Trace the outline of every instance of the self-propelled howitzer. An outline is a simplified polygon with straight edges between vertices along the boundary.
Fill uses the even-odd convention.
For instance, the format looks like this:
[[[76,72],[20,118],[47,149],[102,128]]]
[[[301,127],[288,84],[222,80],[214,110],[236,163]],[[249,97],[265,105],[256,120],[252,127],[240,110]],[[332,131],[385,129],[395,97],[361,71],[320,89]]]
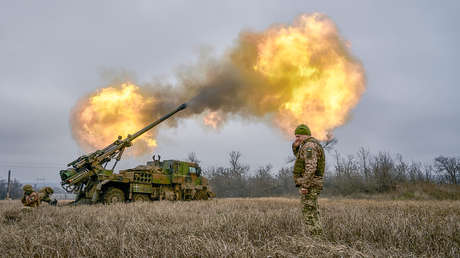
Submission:
[[[117,163],[123,154],[125,148],[132,146],[132,141],[170,117],[188,106],[184,103],[171,112],[150,124],[132,135],[128,135],[124,140],[120,135],[117,140],[103,149],[94,152],[87,155],[81,156],[67,165],[70,168],[60,171],[61,183],[62,187],[68,192],[77,194],[76,202],[77,201],[82,198],[87,199],[88,195],[92,195],[92,201],[95,202],[99,199],[97,186],[102,183],[98,178],[99,175],[111,175]],[[106,165],[115,158],[114,166],[110,169],[106,169]]]

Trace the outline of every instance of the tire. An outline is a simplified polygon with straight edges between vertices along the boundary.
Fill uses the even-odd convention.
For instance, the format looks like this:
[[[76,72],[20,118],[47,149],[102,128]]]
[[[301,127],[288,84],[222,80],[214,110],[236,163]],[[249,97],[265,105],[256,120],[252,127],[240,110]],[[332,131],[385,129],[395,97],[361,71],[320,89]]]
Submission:
[[[109,187],[105,193],[104,194],[104,203],[108,204],[124,202],[125,200],[125,196],[124,192],[120,189],[115,187]]]
[[[208,195],[207,190],[203,190],[202,199],[203,200],[208,200]]]
[[[133,200],[135,202],[146,202],[150,201],[150,197],[148,195],[144,194],[135,194],[134,193],[132,201]]]
[[[194,200],[206,200],[208,199],[208,195],[206,191],[207,190],[199,190],[201,191],[197,191],[197,193],[195,195]]]

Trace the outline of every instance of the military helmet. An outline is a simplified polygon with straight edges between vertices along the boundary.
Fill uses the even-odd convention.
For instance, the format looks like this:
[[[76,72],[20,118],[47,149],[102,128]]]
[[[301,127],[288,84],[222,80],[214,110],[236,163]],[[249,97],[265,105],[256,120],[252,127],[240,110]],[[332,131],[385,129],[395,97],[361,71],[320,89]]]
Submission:
[[[33,192],[33,189],[31,185],[28,184],[23,186],[23,191],[26,192]]]
[[[45,187],[41,189],[40,192],[44,192],[51,195],[52,193],[53,195],[54,191],[51,187]]]
[[[298,135],[306,135],[311,136],[311,132],[308,126],[304,124],[300,124],[295,130],[295,134]]]

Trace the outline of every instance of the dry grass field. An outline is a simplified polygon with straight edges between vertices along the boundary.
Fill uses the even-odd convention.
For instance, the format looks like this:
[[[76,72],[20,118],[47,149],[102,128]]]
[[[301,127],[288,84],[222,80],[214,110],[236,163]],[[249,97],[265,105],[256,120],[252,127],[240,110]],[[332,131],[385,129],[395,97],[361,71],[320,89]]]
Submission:
[[[325,235],[321,238],[312,238],[303,229],[299,207],[299,200],[283,198],[261,198],[257,199],[219,199],[210,201],[133,203],[108,206],[100,205],[95,206],[57,207],[43,206],[31,212],[20,212],[21,207],[19,201],[0,202],[0,256],[51,256],[55,257],[82,256],[135,256],[139,257],[152,256],[173,257],[194,256],[217,257],[233,256],[240,257],[421,257],[460,257],[460,201],[406,201],[321,199],[320,203]]]

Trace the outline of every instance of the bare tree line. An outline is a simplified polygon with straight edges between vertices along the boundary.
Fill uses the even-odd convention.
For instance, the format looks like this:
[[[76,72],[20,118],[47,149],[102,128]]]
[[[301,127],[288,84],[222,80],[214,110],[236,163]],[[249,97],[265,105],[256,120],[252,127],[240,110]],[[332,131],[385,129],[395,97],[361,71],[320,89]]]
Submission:
[[[439,156],[435,158],[433,163],[424,163],[417,161],[408,162],[403,159],[402,155],[398,154],[394,156],[387,152],[380,152],[374,155],[368,150],[362,148],[354,155],[350,155],[344,157],[336,151],[334,157],[335,158],[333,168],[329,168],[328,173],[326,173],[325,187],[329,193],[350,194],[355,192],[372,193],[383,193],[395,190],[398,185],[407,184],[452,184],[457,185],[460,174],[460,158]]]
[[[274,174],[273,166],[269,164],[257,168],[251,176],[250,173],[250,167],[242,162],[242,153],[237,151],[231,151],[228,156],[228,166],[213,167],[205,169],[205,176],[207,176],[214,191],[219,197],[251,197],[274,196],[280,196],[291,195],[297,191],[292,181],[292,171],[288,168],[282,168]]]
[[[406,162],[400,154],[392,155],[387,152],[380,152],[374,154],[362,147],[355,155],[349,155],[345,157],[336,151],[329,159],[324,181],[324,193],[335,195],[348,195],[356,193],[384,193],[393,191],[399,186],[411,184],[447,184],[458,185],[460,177],[460,157],[451,157],[439,156],[434,159],[433,163],[428,164],[416,161]],[[270,164],[251,170],[249,166],[243,163],[241,152],[233,151],[228,154],[228,162],[226,166],[213,167],[205,169],[205,174],[209,179],[214,192],[220,197],[251,197],[296,195],[297,191],[294,185],[292,175],[292,163],[295,157],[289,157],[287,166],[275,171]],[[192,154],[194,162],[198,160],[196,154]]]

